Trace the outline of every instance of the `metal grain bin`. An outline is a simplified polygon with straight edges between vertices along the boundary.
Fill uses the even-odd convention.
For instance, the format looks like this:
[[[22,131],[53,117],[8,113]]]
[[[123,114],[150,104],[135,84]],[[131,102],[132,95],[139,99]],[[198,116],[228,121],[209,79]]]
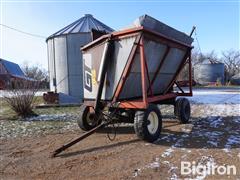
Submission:
[[[223,85],[224,81],[224,64],[222,63],[210,64],[210,63],[208,64],[202,64],[195,67],[194,72],[194,77],[195,81],[203,85],[209,85],[207,84],[217,83],[215,82],[220,81]]]
[[[240,73],[237,74],[232,77],[231,76],[230,83],[233,85],[240,85]]]
[[[107,26],[93,17],[92,15],[86,14],[85,16],[65,27],[60,30],[47,38],[46,42],[48,47],[48,63],[50,79],[50,90],[67,95],[71,96],[71,98],[64,98],[64,102],[67,103],[69,99],[69,102],[81,102],[83,97],[82,74],[82,53],[78,50],[83,46],[90,42],[95,38],[93,32],[94,30],[101,33],[108,33],[113,31],[113,29]]]

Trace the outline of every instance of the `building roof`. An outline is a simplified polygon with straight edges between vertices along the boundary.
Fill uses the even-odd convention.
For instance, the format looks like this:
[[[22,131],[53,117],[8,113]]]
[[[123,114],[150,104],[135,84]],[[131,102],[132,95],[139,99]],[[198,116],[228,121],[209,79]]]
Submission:
[[[1,62],[9,74],[13,75],[14,76],[25,77],[25,75],[21,69],[18,64],[5,60],[0,58],[0,64]]]
[[[104,31],[108,33],[109,33],[115,30],[111,28],[101,22],[93,17],[91,14],[84,14],[86,15],[82,17],[76,21],[58,31],[47,38],[47,40],[56,36],[58,36],[66,34],[70,34],[82,32],[91,32],[92,28],[93,29],[100,31]]]

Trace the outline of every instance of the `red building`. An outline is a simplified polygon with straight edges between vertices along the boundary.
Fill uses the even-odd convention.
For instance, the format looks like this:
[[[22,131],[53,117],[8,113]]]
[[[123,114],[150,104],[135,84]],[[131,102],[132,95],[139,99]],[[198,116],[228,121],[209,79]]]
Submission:
[[[28,80],[27,81],[31,80],[30,78],[26,77],[24,73],[21,69],[18,64],[5,60],[4,60],[0,58],[0,90],[2,90],[12,86],[12,84],[16,81],[21,81],[19,82]]]

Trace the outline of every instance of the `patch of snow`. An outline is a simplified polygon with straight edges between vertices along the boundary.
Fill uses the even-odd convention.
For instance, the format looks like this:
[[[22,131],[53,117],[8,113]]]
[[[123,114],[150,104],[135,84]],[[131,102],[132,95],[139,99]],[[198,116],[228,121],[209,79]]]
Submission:
[[[181,148],[181,151],[183,151],[187,153],[191,153],[191,150],[186,148]],[[185,155],[187,155],[186,153]]]
[[[201,104],[240,104],[240,92],[238,89],[230,92],[223,89],[216,90],[216,89],[214,90],[194,90],[193,93],[193,97],[189,97],[189,100],[194,103]]]
[[[169,161],[164,161],[161,163],[168,165],[169,163]]]
[[[170,156],[174,150],[171,148],[169,148],[165,150],[161,156],[165,158],[166,157]]]
[[[194,89],[196,90],[193,90],[194,95],[210,95],[208,94],[213,95],[234,95],[239,93],[237,89],[236,90],[228,91],[227,91],[223,89],[217,89],[207,90],[201,89],[203,90],[199,89]]]
[[[9,92],[6,90],[0,90],[0,97],[9,96]],[[36,92],[35,96],[43,96],[43,93],[47,92],[45,91],[39,91],[37,92]]]
[[[207,143],[212,145],[216,147],[218,146],[218,142],[210,140],[208,140]]]
[[[8,121],[0,121],[0,130],[1,134],[0,139],[9,138],[22,137],[27,136],[38,135],[47,134],[53,132],[57,132],[59,133],[67,131],[73,131],[78,130],[78,128],[75,122],[78,116],[76,115],[66,115],[66,118],[62,118],[62,116],[56,115],[41,115],[43,116],[39,116],[22,120]],[[51,119],[47,118],[51,117]]]
[[[71,116],[72,115],[66,114],[52,114],[46,115],[48,114],[43,114],[41,115],[28,118],[23,119],[26,121],[51,121],[58,120],[56,121],[63,120],[67,120],[72,119]]]
[[[149,168],[159,168],[160,167],[160,163],[158,162],[152,162],[154,163],[150,163],[150,164],[146,166]]]
[[[178,139],[176,143],[172,145],[172,148],[177,148],[182,147],[184,142],[184,138],[181,136],[182,137]]]
[[[142,170],[146,169],[150,169],[148,168],[153,169],[161,167],[160,166],[160,161],[159,163],[160,159],[159,158],[155,158],[155,161],[151,163],[150,163],[145,166],[141,168],[135,169],[133,175],[134,178],[138,176]]]
[[[194,111],[198,111],[199,115],[203,118],[203,117],[214,116],[226,117],[229,116],[240,116],[240,104],[207,104],[202,105],[204,106],[196,107],[198,108]]]
[[[133,177],[137,177],[141,170],[142,169],[136,169],[135,168]]]
[[[163,135],[157,140],[156,139],[156,143],[161,141],[170,142],[175,141],[177,139],[175,135],[173,134],[166,134],[168,135],[165,134]]]
[[[212,122],[211,120],[210,127],[217,128],[224,125],[224,124],[221,117],[220,117],[216,119],[215,118]]]
[[[212,167],[215,166],[216,166],[216,164],[214,158],[211,156],[202,156],[199,162],[198,161],[198,165],[202,165],[207,167],[206,170],[207,171],[203,171],[203,175],[199,175],[194,179],[199,180],[201,180],[206,178],[207,176],[208,174],[209,176],[208,172],[211,172]]]
[[[159,158],[157,158],[159,157],[155,158],[155,161],[145,166],[145,168],[159,168],[160,167]]]
[[[235,118],[237,119],[233,119],[234,122],[240,124],[240,118]]]
[[[178,167],[172,165],[169,170],[168,172],[172,173],[172,174],[170,178],[170,180],[178,180],[178,178],[176,174],[176,169],[177,171]]]
[[[170,178],[170,180],[178,180],[178,178],[176,174],[174,172]]]
[[[186,138],[190,137],[189,136],[189,134],[184,134],[182,135],[181,136],[181,137]]]
[[[218,127],[224,125],[224,121],[223,118],[219,117],[211,117],[198,121],[196,121],[192,124],[194,124],[194,131],[192,131],[191,136],[194,137],[202,139],[202,141],[206,141],[207,142],[206,145],[210,144],[209,145],[214,147],[218,147],[220,143],[225,135],[226,131],[224,131],[220,128]],[[231,127],[230,125],[228,132],[231,133]],[[215,129],[209,129],[209,127],[212,128],[217,128]],[[226,128],[227,130],[227,127]]]
[[[204,132],[206,133],[202,135],[208,137],[209,137],[209,139],[213,138],[217,138],[224,134],[224,132],[218,131],[207,131],[209,132]]]
[[[192,131],[193,125],[191,124],[185,124],[184,127],[181,128],[182,131],[186,133],[189,133]],[[189,136],[187,134],[185,135]]]
[[[232,147],[237,145],[240,146],[240,135],[236,136],[234,135],[230,135],[228,139],[227,138],[227,143],[225,145],[223,150],[228,153]]]

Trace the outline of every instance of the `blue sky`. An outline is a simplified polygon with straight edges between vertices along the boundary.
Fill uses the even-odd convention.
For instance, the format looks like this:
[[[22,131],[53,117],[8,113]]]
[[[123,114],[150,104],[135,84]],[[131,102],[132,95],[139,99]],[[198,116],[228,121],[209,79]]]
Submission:
[[[68,1],[63,2],[55,1],[50,2],[44,1],[14,1],[0,0],[1,10],[1,23],[30,33],[37,34],[47,37],[63,27],[80,18],[85,14],[93,14],[93,16],[109,26],[117,30],[130,25],[139,15],[148,14],[167,24],[189,34],[193,25],[197,26],[197,35],[202,52],[208,52],[214,50],[220,55],[223,50],[234,49],[239,50],[239,17],[240,1],[208,1],[204,0],[192,1],[150,1],[127,1],[121,2],[121,0],[108,2],[104,1],[98,2],[95,0],[94,2],[84,1],[86,2]],[[0,57],[21,64],[27,62],[30,64],[36,64],[47,69],[47,46],[44,38],[39,38],[26,35],[4,28],[0,26],[1,40]],[[198,44],[194,42],[194,46],[198,49]]]

